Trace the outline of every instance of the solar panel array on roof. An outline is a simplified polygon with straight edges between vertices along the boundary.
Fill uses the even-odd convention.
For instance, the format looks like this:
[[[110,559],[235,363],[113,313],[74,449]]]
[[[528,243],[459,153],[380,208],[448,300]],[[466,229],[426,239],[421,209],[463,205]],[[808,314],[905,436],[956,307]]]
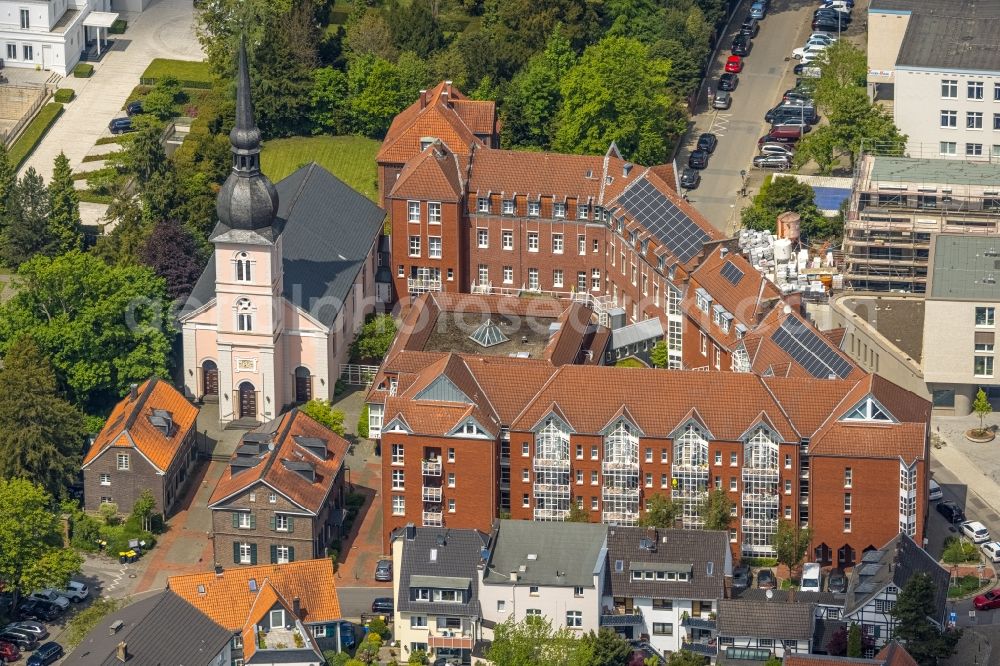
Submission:
[[[782,322],[781,327],[772,334],[771,339],[809,373],[816,378],[828,378],[832,375],[844,379],[852,372],[852,365],[845,360],[810,328],[792,317]]]
[[[686,263],[700,251],[704,243],[710,236],[673,202],[646,179],[640,179],[619,196],[617,201],[632,217],[660,240],[682,263]]]
[[[721,269],[721,275],[733,285],[737,286],[744,276],[744,273],[730,261],[727,260],[723,265]]]

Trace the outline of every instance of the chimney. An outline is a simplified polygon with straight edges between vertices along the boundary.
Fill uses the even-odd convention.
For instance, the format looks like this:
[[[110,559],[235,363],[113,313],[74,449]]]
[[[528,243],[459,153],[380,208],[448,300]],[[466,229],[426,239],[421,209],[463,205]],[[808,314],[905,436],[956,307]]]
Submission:
[[[296,596],[293,599],[293,613],[296,619],[301,619],[301,609],[300,598]]]
[[[446,90],[449,96],[450,97],[452,93],[452,84],[453,84],[452,80],[446,80],[445,82],[446,86]]]
[[[138,396],[138,386],[135,382],[130,385],[130,400],[133,401],[137,400]]]
[[[420,105],[420,109],[426,108],[426,101],[427,103],[426,94],[427,93],[426,89],[422,89],[419,91],[420,97],[419,101]]]
[[[221,564],[215,564],[214,570],[216,576],[222,576],[223,574],[223,568]]]
[[[724,258],[728,255],[729,251],[729,249],[725,246],[720,246],[720,251],[719,249],[720,257],[720,258]]]
[[[634,165],[630,162],[625,162],[623,166],[622,173],[623,178],[628,176]]]
[[[127,651],[127,644],[124,640],[118,643],[116,651],[116,656],[117,660],[123,663],[127,662],[129,657]]]
[[[416,529],[414,523],[408,523],[405,527],[405,537],[407,541],[411,541],[415,540],[416,534]]]

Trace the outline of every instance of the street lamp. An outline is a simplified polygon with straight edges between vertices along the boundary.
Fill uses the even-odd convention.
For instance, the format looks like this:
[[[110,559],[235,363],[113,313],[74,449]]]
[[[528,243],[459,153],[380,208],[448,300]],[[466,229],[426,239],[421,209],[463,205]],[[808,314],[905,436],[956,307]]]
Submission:
[[[744,197],[746,196],[747,171],[744,169],[740,171],[741,181],[741,188],[740,195]]]

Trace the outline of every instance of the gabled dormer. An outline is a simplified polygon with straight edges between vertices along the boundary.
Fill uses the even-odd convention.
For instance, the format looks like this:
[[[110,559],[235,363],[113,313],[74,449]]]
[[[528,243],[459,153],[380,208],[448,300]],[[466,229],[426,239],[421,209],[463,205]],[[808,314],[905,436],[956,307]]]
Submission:
[[[492,435],[489,432],[480,422],[471,416],[462,420],[451,429],[446,435],[450,437],[473,438],[492,439]]]
[[[554,427],[565,434],[576,433],[574,429],[558,404],[553,402],[546,413],[535,424],[529,431],[537,434],[542,430],[549,427]]]
[[[863,399],[842,415],[839,420],[846,422],[870,422],[891,424],[899,422],[879,401],[870,394]]]
[[[421,390],[414,396],[414,400],[426,400],[457,403],[472,404],[473,402],[449,377],[442,375],[435,379],[427,386]]]

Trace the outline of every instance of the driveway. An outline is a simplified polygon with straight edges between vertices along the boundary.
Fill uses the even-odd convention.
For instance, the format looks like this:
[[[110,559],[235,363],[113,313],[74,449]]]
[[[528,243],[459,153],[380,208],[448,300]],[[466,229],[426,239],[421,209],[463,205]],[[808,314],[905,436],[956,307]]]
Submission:
[[[64,112],[22,167],[21,172],[31,166],[48,181],[51,176],[54,160],[61,150],[66,153],[75,171],[100,136],[107,133],[108,121],[120,113],[130,92],[139,82],[139,77],[153,59],[157,57],[201,61],[204,57],[194,31],[193,3],[189,0],[156,0],[141,14],[132,16],[126,34],[118,36],[112,50],[95,67],[94,75],[88,79],[79,79],[69,76],[59,81],[59,86],[76,89],[77,98],[67,105]]]

